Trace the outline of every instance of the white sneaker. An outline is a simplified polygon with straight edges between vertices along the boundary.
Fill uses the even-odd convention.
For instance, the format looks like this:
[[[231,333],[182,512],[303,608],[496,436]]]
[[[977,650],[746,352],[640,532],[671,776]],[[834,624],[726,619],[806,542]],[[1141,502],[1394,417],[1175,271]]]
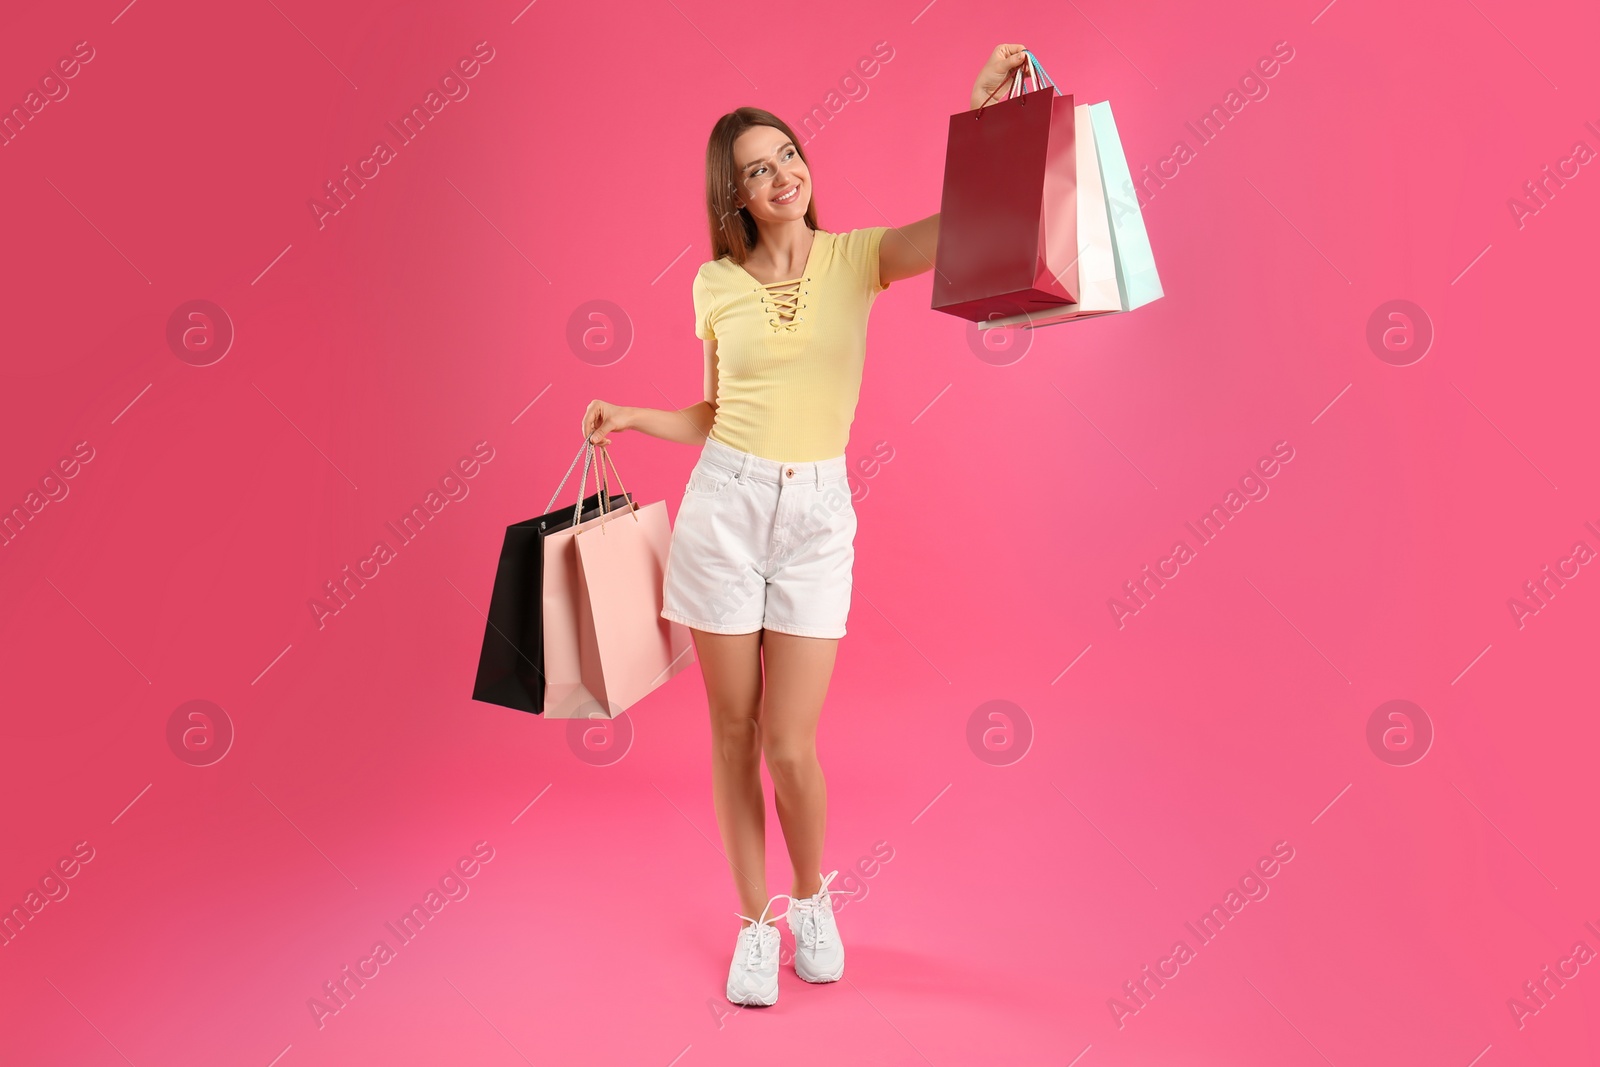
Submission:
[[[778,897],[790,899],[788,894],[777,894],[769,900],[759,919],[753,920],[736,912],[739,917],[752,923],[741,928],[729,972],[726,990],[727,999],[732,1003],[750,1006],[770,1006],[777,1001],[780,946],[780,936],[777,927],[767,920],[767,911]]]
[[[843,975],[845,955],[838,931],[828,886],[839,871],[835,871],[824,877],[818,892],[808,899],[792,899],[786,914],[789,926],[795,937],[796,947],[794,962],[796,973],[804,980],[815,983],[838,981]]]

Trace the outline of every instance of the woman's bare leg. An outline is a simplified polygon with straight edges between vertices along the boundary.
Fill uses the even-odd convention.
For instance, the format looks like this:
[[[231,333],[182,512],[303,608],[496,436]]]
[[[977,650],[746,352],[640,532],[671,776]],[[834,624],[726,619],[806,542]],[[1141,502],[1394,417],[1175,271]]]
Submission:
[[[775,785],[777,810],[794,873],[791,895],[803,899],[821,890],[820,873],[826,825],[826,785],[816,749],[817,723],[834,668],[839,640],[804,637],[769,630],[764,631],[765,697],[761,735],[768,771]]]
[[[760,774],[763,683],[760,658],[762,631],[734,636],[691,629],[707,690],[711,721],[713,800],[724,848],[745,915],[758,919],[770,899],[766,890],[764,834],[765,804]]]

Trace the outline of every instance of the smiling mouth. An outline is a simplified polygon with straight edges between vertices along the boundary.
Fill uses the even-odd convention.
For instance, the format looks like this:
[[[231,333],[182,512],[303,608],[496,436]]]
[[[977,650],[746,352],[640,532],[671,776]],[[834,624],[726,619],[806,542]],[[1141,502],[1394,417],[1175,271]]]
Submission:
[[[797,185],[794,189],[783,195],[773,199],[773,203],[786,205],[794,202],[798,197],[800,186]]]

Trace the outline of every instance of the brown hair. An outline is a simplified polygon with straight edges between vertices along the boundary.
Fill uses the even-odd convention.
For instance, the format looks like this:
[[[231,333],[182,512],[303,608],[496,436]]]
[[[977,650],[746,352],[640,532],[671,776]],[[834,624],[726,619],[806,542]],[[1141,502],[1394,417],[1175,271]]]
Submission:
[[[803,146],[790,127],[774,114],[760,108],[740,107],[718,119],[708,139],[706,161],[706,198],[713,260],[727,255],[735,264],[744,265],[758,238],[758,229],[747,209],[738,207],[735,202],[736,174],[733,155],[733,146],[738,137],[754,126],[769,126],[779,130],[794,144],[797,154],[809,165]],[[815,192],[813,187],[804,219],[810,230],[818,229]]]

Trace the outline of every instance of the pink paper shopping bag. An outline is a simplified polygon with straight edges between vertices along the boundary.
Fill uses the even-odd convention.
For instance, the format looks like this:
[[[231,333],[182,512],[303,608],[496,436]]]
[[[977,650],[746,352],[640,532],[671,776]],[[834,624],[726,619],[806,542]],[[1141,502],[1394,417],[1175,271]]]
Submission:
[[[687,627],[662,618],[665,569],[672,531],[664,500],[643,506],[633,503],[577,527],[574,534],[581,592],[578,600],[580,659],[583,683],[605,717],[616,717],[686,667],[693,659],[693,642]],[[598,450],[607,462],[606,448]]]
[[[541,713],[548,719],[611,717],[584,683],[582,657],[585,599],[576,539],[578,533],[598,523],[622,503],[607,497],[597,475],[597,502],[603,502],[603,513],[545,535],[542,540],[542,585],[540,589],[541,635],[544,685]],[[585,442],[584,464],[577,495],[581,503],[595,449]],[[581,515],[576,506],[570,516],[575,520]]]

